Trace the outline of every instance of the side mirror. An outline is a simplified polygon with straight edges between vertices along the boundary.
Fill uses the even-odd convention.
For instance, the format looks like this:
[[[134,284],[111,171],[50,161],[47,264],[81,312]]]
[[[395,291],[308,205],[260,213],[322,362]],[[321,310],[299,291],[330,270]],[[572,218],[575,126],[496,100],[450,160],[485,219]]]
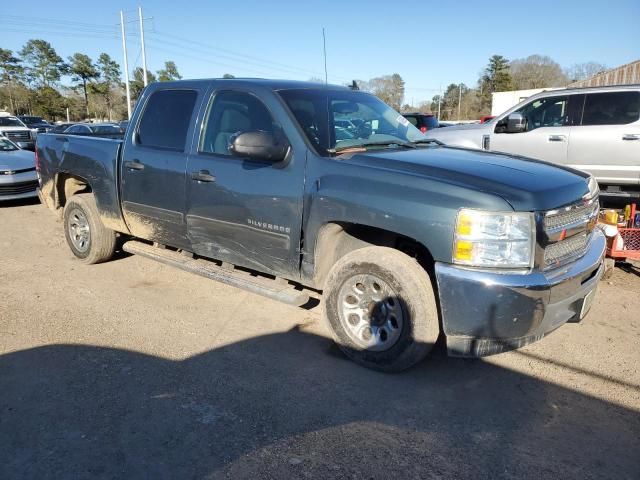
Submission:
[[[526,127],[526,120],[524,116],[520,113],[515,112],[510,114],[507,118],[506,133],[520,133],[525,131]]]
[[[251,159],[261,160],[276,163],[284,160],[288,152],[290,146],[283,135],[274,135],[273,133],[262,131],[251,131],[238,134],[231,138],[229,149],[233,156],[243,157],[247,157]]]

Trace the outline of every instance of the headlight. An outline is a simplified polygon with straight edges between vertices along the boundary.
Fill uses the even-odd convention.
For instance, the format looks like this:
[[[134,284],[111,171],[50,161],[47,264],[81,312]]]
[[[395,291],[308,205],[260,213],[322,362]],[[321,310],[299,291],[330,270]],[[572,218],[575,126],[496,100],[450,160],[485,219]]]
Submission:
[[[463,209],[458,212],[454,237],[453,254],[453,263],[476,267],[513,268],[527,268],[532,266],[535,234],[534,214],[525,212],[486,212],[467,209]]]

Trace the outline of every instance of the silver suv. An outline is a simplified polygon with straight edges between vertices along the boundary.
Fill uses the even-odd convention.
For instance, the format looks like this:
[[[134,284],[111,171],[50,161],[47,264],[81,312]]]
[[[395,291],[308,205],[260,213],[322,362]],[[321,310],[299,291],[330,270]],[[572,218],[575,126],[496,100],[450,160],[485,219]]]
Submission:
[[[529,98],[485,124],[466,125],[429,131],[429,136],[450,145],[512,153],[572,167],[589,172],[597,179],[603,189],[611,192],[640,191],[640,85],[556,90],[539,93]]]

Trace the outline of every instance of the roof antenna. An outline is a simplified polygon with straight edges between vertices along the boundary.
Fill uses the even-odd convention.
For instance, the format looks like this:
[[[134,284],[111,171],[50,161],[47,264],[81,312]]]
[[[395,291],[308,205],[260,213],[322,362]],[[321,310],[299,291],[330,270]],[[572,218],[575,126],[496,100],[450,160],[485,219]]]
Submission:
[[[324,62],[325,80],[325,84],[328,84],[327,65],[326,44],[326,40],[325,29],[323,26],[322,30],[323,40],[323,46]]]
[[[359,86],[357,84],[356,80],[352,80],[352,81],[351,85],[347,86],[352,90],[360,90]]]

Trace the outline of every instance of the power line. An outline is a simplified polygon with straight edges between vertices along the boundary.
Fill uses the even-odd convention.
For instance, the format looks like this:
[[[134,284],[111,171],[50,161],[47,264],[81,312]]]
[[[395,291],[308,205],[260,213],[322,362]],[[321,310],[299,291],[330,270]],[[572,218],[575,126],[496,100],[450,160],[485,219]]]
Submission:
[[[268,76],[274,76],[274,70],[299,77],[324,76],[323,72],[299,67],[211,45],[165,32],[154,31],[148,33],[154,37],[153,42],[155,50],[162,50],[158,45],[181,49],[173,52],[164,49],[168,53],[198,60],[202,59],[184,52],[187,48],[191,51],[223,58],[233,63],[227,63],[210,60],[206,63],[219,65],[224,67],[257,73]],[[37,29],[39,33],[50,35],[69,37],[100,38],[118,39],[120,33],[117,25],[100,24],[59,19],[12,15],[3,15],[0,19],[0,24],[6,24],[2,31],[24,33],[19,27],[32,27]],[[429,88],[405,86],[405,90],[429,92],[438,92],[439,88]],[[330,74],[328,78],[340,82],[347,82],[352,79]],[[139,37],[138,32],[126,32],[126,37]],[[43,26],[48,28],[43,31]],[[166,38],[175,40],[173,42]]]

